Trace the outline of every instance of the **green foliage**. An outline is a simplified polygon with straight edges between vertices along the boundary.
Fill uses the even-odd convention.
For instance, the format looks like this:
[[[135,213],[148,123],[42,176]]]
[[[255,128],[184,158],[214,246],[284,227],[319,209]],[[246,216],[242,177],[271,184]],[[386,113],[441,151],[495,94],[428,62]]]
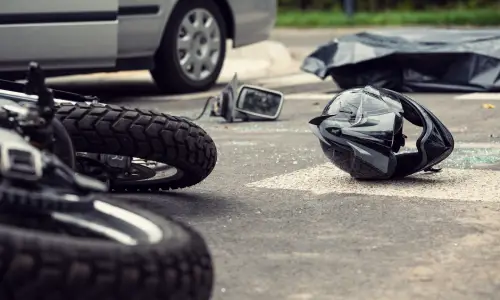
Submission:
[[[494,8],[499,9],[499,0],[355,0],[355,6],[358,11],[371,12],[378,12],[390,10],[405,10],[403,11],[446,9],[469,9]],[[337,10],[341,9],[343,0],[278,0],[278,5],[281,10],[292,10],[296,9],[305,10]]]
[[[342,12],[338,10],[334,11],[323,10],[319,11],[283,11],[278,14],[277,26],[298,27],[330,27],[353,26],[353,25],[364,26],[409,25],[426,25],[441,26],[460,25],[483,26],[491,26],[500,25],[500,10],[492,9],[457,9],[418,11],[409,11],[404,6],[405,10],[396,11],[368,12],[357,12],[351,20]]]

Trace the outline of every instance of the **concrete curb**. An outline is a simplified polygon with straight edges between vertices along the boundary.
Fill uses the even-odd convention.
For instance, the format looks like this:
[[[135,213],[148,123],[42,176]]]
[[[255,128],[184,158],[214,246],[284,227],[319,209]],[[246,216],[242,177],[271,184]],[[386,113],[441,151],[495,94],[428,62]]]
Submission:
[[[291,53],[283,44],[275,41],[264,41],[259,43],[240,48],[232,49],[232,42],[228,42],[226,58],[223,68],[219,77],[218,82],[228,82],[236,72],[241,80],[245,80],[253,78],[280,75],[297,71],[299,64],[293,60]],[[102,83],[121,82],[125,84],[128,82],[151,82],[152,79],[148,71],[123,71],[125,72],[107,73],[98,73],[83,75],[78,75],[59,77],[49,79],[50,83],[78,85],[84,85],[90,83]]]
[[[292,56],[288,48],[282,43],[268,40],[241,48],[233,49],[229,42],[228,49],[231,49],[228,53],[226,62],[219,78],[219,82],[227,82],[237,71],[239,79],[248,79],[260,77],[265,77],[285,74],[298,70],[297,65]]]

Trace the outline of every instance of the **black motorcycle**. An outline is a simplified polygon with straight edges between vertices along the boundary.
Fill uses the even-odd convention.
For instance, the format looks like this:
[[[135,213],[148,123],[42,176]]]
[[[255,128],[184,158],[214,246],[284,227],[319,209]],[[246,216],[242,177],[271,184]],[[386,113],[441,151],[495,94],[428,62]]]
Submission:
[[[207,246],[199,234],[181,223],[109,199],[106,183],[77,173],[72,167],[77,164],[71,139],[56,115],[65,114],[63,120],[73,120],[80,111],[80,120],[92,119],[98,114],[104,120],[117,117],[113,112],[120,111],[121,119],[133,118],[133,124],[144,124],[140,116],[146,116],[151,124],[156,124],[153,114],[132,114],[135,111],[108,107],[85,106],[81,109],[64,110],[62,106],[56,111],[51,90],[44,87],[38,79],[36,66],[33,66],[26,88],[28,94],[36,95],[37,101],[17,102],[0,96],[0,300],[93,299],[137,300],[170,299],[182,299],[205,300],[210,298],[213,284],[213,271],[211,258]],[[169,132],[169,120],[165,117],[158,123]],[[185,130],[174,119],[171,130]],[[200,140],[205,141],[205,136],[199,131],[194,130],[192,134],[197,134]],[[134,149],[126,154],[135,154],[142,149]],[[165,131],[159,130],[158,135],[164,135]],[[126,141],[120,141],[121,145],[126,145]]]
[[[214,141],[201,127],[189,120],[156,111],[102,104],[97,98],[52,89],[55,100],[55,118],[61,122],[71,137],[76,155],[75,167],[78,172],[100,179],[108,183],[112,191],[139,191],[143,192],[184,188],[200,183],[213,171],[217,160],[217,150]],[[37,97],[31,87],[24,84],[0,80],[0,99],[7,99],[19,103],[36,101]],[[39,66],[32,64],[32,79],[41,90],[45,89],[45,79]]]

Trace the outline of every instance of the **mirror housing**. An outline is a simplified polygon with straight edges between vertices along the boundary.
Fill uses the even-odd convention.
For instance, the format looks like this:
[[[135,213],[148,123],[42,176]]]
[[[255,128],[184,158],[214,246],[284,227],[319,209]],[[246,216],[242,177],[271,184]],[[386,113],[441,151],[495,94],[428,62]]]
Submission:
[[[223,89],[217,97],[215,97],[215,101],[212,104],[210,116],[217,116],[222,117],[228,122],[233,122],[235,118],[234,103],[235,105],[237,95],[238,85],[237,74],[235,74],[230,82]]]

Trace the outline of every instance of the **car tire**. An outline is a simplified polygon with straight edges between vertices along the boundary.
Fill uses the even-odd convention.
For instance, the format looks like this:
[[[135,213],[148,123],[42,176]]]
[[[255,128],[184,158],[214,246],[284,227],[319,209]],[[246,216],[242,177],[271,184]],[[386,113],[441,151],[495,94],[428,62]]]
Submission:
[[[215,83],[221,71],[224,62],[226,51],[226,24],[218,7],[212,0],[191,0],[189,1],[180,1],[176,6],[172,12],[165,28],[160,46],[155,55],[154,59],[155,65],[151,72],[151,74],[157,86],[162,92],[173,93],[181,93],[203,91],[210,89]],[[215,63],[212,61],[212,68],[211,73],[207,73],[197,78],[190,77],[189,71],[185,71],[181,63],[180,46],[178,42],[180,34],[184,30],[183,22],[188,16],[192,17],[194,12],[201,12],[206,15],[210,15],[218,28],[219,35],[218,42],[218,54],[211,57],[218,57]],[[217,39],[214,37],[207,37],[208,32],[202,32],[201,29],[195,26],[194,30],[190,33],[186,31],[186,36],[191,36],[190,50],[189,55],[199,54],[192,49],[205,49],[205,57],[217,44]],[[215,43],[210,45],[203,48],[206,44],[215,39]],[[193,69],[196,63],[192,63]]]

